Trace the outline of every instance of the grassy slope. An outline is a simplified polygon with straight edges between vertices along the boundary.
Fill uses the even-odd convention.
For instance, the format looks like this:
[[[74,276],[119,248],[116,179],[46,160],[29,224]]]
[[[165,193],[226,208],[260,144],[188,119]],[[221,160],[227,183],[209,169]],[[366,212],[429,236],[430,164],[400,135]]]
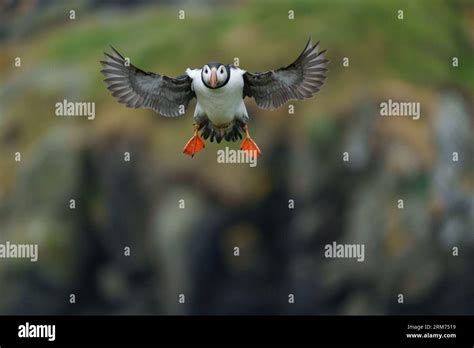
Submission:
[[[5,111],[0,121],[4,121],[4,130],[14,125],[22,129],[20,149],[27,149],[58,120],[52,115],[54,103],[63,99],[98,101],[98,123],[80,123],[85,127],[99,127],[108,117],[120,122],[127,120],[131,122],[160,122],[160,143],[175,144],[175,134],[184,140],[190,131],[190,118],[167,122],[157,118],[148,111],[133,111],[146,116],[129,119],[130,111],[117,104],[109,95],[101,81],[98,61],[110,43],[118,48],[136,64],[144,69],[174,75],[182,74],[184,67],[199,65],[211,60],[230,62],[238,55],[242,66],[253,72],[279,66],[291,61],[302,48],[309,34],[320,40],[332,61],[329,79],[319,98],[295,105],[307,111],[300,121],[304,126],[315,117],[313,110],[318,110],[318,115],[331,116],[354,104],[354,96],[363,91],[377,95],[379,88],[397,81],[414,86],[416,91],[431,90],[446,84],[456,85],[472,93],[474,89],[472,82],[474,58],[469,34],[468,2],[424,1],[308,1],[273,1],[243,2],[228,7],[186,8],[186,20],[177,20],[177,8],[150,7],[123,11],[102,10],[90,13],[85,8],[78,12],[76,20],[39,29],[25,41],[6,45],[3,60],[8,62],[20,53],[24,60],[24,68],[3,70],[2,75],[13,92],[2,102]],[[255,122],[264,122],[270,127],[277,127],[285,118],[285,110],[281,109],[271,124],[266,117]],[[351,60],[351,69],[343,69],[340,60],[347,55]],[[460,65],[456,70],[450,66],[452,56],[460,57]],[[398,9],[404,9],[405,20],[401,21],[396,18]],[[291,21],[287,19],[288,10],[294,10],[296,19]],[[252,112],[268,113],[252,109],[253,102],[249,102]]]

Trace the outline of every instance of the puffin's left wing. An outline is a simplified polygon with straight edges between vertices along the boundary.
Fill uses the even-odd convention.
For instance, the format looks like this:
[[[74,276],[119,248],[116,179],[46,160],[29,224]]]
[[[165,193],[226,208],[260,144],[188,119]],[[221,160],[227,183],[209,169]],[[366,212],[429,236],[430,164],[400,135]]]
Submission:
[[[183,115],[190,101],[195,97],[195,93],[191,88],[192,79],[188,76],[173,78],[149,72],[145,72],[131,64],[127,65],[124,57],[112,47],[113,53],[109,54],[105,53],[106,57],[106,61],[101,61],[104,67],[101,71],[106,78],[107,88],[111,91],[113,96],[117,98],[120,103],[124,103],[127,107],[136,108],[142,107],[152,109],[164,116],[173,117]]]
[[[250,73],[246,72],[243,76],[244,80],[244,96],[253,97],[260,108],[269,109],[274,109],[279,107],[290,100],[309,98],[319,90],[323,83],[326,76],[328,60],[324,56],[325,51],[319,51],[319,42],[314,46],[310,38],[305,48],[298,58],[291,64],[286,67],[261,73]]]

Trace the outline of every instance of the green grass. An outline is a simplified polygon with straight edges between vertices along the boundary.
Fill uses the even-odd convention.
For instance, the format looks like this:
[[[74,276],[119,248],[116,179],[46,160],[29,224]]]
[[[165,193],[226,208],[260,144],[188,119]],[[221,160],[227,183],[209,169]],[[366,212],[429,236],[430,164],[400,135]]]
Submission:
[[[96,12],[74,22],[65,22],[38,35],[33,40],[38,61],[44,64],[86,65],[89,71],[96,69],[95,62],[99,60],[103,50],[111,43],[144,69],[155,69],[173,74],[180,74],[184,67],[203,63],[211,59],[231,60],[236,55],[251,66],[278,66],[286,63],[300,51],[309,35],[322,42],[324,48],[329,48],[328,55],[337,65],[343,56],[347,56],[358,65],[353,73],[373,74],[374,67],[381,72],[388,72],[395,77],[420,85],[433,87],[446,83],[456,84],[472,90],[469,77],[473,68],[468,62],[474,60],[468,37],[468,23],[462,19],[460,5],[442,1],[334,1],[307,1],[291,3],[287,1],[261,1],[249,2],[247,6],[236,6],[208,8],[208,12],[191,8],[187,10],[185,21],[177,18],[177,8],[167,7],[163,8],[155,7],[131,11]],[[245,39],[239,38],[233,51],[226,41],[240,31],[249,34]],[[454,72],[450,65],[452,56],[460,57],[460,67]],[[405,20],[397,20],[397,9],[404,9]],[[288,20],[288,10],[295,11],[295,20]]]
[[[199,66],[210,60],[232,62],[234,57],[238,57],[242,66],[251,71],[260,71],[285,65],[292,61],[302,49],[309,35],[321,41],[331,62],[328,82],[324,90],[325,98],[320,100],[318,105],[325,105],[325,101],[332,100],[331,112],[337,111],[334,100],[348,100],[362,89],[377,94],[377,89],[370,86],[380,86],[398,79],[421,89],[434,90],[448,84],[473,93],[474,59],[469,34],[468,1],[451,2],[438,0],[402,1],[351,0],[321,1],[305,0],[293,2],[278,0],[274,1],[251,1],[225,6],[203,7],[186,7],[186,20],[178,20],[178,7],[141,7],[131,10],[112,10],[105,8],[94,10],[81,9],[75,22],[67,20],[39,28],[24,41],[15,42],[9,51],[13,56],[16,44],[25,56],[32,77],[24,80],[35,92],[29,94],[28,106],[41,111],[44,100],[62,100],[65,91],[76,88],[82,99],[114,102],[103,84],[99,61],[110,45],[115,46],[136,65],[145,70],[158,72],[172,76],[184,73],[185,68]],[[6,114],[15,119],[24,119],[19,114],[24,99],[19,95],[2,103]],[[41,89],[35,81],[36,72],[74,71],[74,77],[66,73],[53,75],[55,80]],[[454,69],[450,63],[453,56],[459,57],[460,66]],[[350,68],[342,68],[342,57],[350,57]],[[405,20],[397,20],[398,9],[404,9]],[[295,10],[295,20],[288,20],[288,10]],[[16,74],[18,70],[6,71],[7,77]],[[305,103],[303,108],[312,108],[311,103]],[[54,117],[46,117],[53,122]]]

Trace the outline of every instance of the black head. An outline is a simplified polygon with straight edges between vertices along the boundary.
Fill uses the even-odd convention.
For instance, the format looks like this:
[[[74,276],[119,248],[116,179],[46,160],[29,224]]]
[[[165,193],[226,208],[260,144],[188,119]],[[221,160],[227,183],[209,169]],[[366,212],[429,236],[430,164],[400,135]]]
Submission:
[[[230,78],[230,66],[215,62],[210,62],[202,67],[201,78],[206,87],[211,89],[215,89],[220,88],[227,84]]]

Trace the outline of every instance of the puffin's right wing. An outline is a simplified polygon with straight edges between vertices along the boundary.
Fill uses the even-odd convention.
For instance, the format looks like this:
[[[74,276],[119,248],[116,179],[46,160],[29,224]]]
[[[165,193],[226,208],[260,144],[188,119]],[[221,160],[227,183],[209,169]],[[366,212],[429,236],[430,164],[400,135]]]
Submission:
[[[107,87],[118,100],[120,103],[124,103],[127,107],[136,108],[142,107],[152,109],[164,116],[171,117],[183,115],[190,101],[195,97],[195,93],[191,88],[192,79],[188,76],[173,78],[149,72],[145,72],[131,64],[126,65],[126,60],[118,51],[111,47],[113,51],[112,54],[105,53],[107,59],[101,62],[104,67],[101,71],[106,78],[105,80]]]
[[[319,41],[315,46],[310,38],[305,48],[298,58],[291,64],[286,67],[261,73],[250,73],[246,72],[243,76],[244,80],[244,96],[253,97],[260,108],[269,109],[274,109],[279,107],[290,100],[309,98],[319,91],[326,77],[327,67],[328,60],[324,56],[325,51],[319,51]]]

